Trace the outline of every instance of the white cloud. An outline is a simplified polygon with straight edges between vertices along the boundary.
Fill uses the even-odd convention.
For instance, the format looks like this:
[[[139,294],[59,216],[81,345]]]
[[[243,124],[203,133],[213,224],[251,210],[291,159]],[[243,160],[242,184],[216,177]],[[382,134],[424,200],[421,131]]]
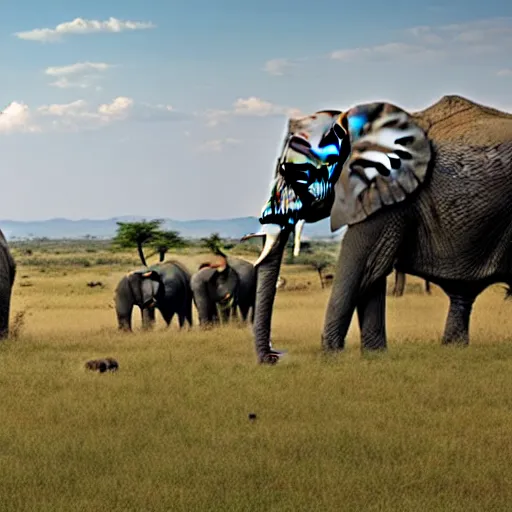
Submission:
[[[63,104],[53,104],[43,105],[31,110],[26,104],[14,102],[9,105],[0,116],[0,133],[38,131],[79,131],[99,128],[119,121],[162,121],[179,120],[187,117],[182,113],[175,111],[172,106],[163,104],[155,105],[144,103],[136,103],[131,97],[119,96],[111,102],[93,106],[83,99]]]
[[[76,74],[85,74],[90,71],[104,71],[113,66],[103,62],[79,62],[69,65],[64,66],[60,66],[48,67],[45,71],[46,75],[57,76],[64,76]]]
[[[61,117],[66,116],[70,116],[74,117],[81,116],[87,114],[86,110],[87,108],[87,102],[84,100],[77,100],[67,104],[57,104],[45,105],[41,106],[36,110],[40,113],[44,115],[49,115]]]
[[[139,30],[155,28],[155,25],[151,22],[128,21],[122,20],[112,17],[105,21],[95,20],[91,20],[80,18],[76,18],[71,21],[62,23],[53,28],[39,28],[28,31],[18,32],[13,34],[20,39],[42,42],[53,42],[60,41],[64,35],[79,35],[103,32],[108,32],[115,33],[132,30]]]
[[[227,120],[231,114],[231,112],[227,110],[214,109],[210,109],[202,114],[195,114],[198,116],[202,116],[206,118],[206,125],[212,127],[216,126],[222,122]]]
[[[49,83],[49,85],[55,87],[63,89],[70,88],[77,88],[84,89],[94,87],[97,91],[102,90],[102,87],[98,85],[94,85],[94,81],[95,81],[100,77],[96,76],[91,76],[83,77],[75,81],[70,80],[66,77],[59,78],[59,79],[53,82]]]
[[[97,113],[108,118],[126,118],[129,114],[130,111],[133,107],[135,101],[131,98],[125,97],[117,97],[109,104],[103,104],[99,106]]]
[[[278,105],[254,96],[246,98],[238,98],[233,104],[231,110],[216,110],[214,109],[206,111],[203,115],[206,117],[208,126],[215,126],[222,122],[226,121],[233,116],[262,117],[278,116],[293,117],[301,114],[300,110],[290,107]]]
[[[511,77],[512,75],[512,68],[504,68],[506,69],[502,69],[497,72],[497,76],[504,77]]]
[[[416,56],[436,53],[435,50],[430,50],[422,46],[397,42],[390,43],[368,47],[364,47],[335,51],[330,54],[330,58],[334,60],[348,61],[369,60],[374,60],[391,59],[397,57],[412,56]]]
[[[268,73],[275,76],[282,76],[286,74],[290,69],[295,67],[296,63],[292,60],[281,58],[273,59],[266,62],[264,66],[264,70]]]
[[[51,76],[58,78],[56,81],[50,83],[49,85],[60,88],[81,88],[83,89],[93,87],[101,91],[101,87],[96,83],[102,78],[99,73],[105,72],[114,66],[103,62],[78,62],[73,64],[64,66],[55,66],[46,68],[45,74]]]
[[[26,104],[13,101],[0,113],[0,134],[23,132],[37,132],[41,130],[34,122],[29,108]]]
[[[236,145],[240,143],[240,140],[233,138],[225,138],[223,139],[219,139],[209,140],[205,142],[199,146],[199,151],[204,152],[213,152],[218,153],[223,151],[226,147]]]
[[[346,62],[370,62],[393,61],[401,62],[405,59],[412,59],[416,61],[428,59],[432,62],[437,62],[441,59],[473,59],[479,56],[493,55],[508,58],[512,49],[512,17],[501,17],[456,24],[436,26],[417,26],[404,30],[396,40],[366,47],[342,48],[333,51],[326,55],[311,56],[299,59],[292,59],[280,58],[267,61],[263,69],[268,73],[280,76],[287,74],[293,68],[297,67],[307,59],[314,58],[321,60],[326,57],[332,60]]]

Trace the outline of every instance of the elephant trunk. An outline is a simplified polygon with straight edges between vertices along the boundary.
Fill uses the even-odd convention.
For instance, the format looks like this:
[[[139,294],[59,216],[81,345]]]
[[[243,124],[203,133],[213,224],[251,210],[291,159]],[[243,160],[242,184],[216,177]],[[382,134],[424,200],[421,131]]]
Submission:
[[[254,310],[254,318],[253,331],[255,339],[255,347],[260,362],[264,360],[266,355],[271,353],[271,322],[277,282],[284,250],[290,234],[290,230],[286,228],[281,230],[278,234],[270,237],[267,235],[265,246],[256,266],[256,290]]]

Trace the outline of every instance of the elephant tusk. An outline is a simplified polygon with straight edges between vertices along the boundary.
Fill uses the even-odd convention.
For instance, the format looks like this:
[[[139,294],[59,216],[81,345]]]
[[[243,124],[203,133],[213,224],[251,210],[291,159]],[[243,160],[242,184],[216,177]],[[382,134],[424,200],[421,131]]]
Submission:
[[[264,247],[259,257],[253,265],[256,266],[260,264],[269,254],[277,241],[278,240],[282,230],[282,227],[276,224],[265,224],[259,232],[251,234],[245,235],[242,240],[244,240],[255,237],[265,237]]]
[[[294,249],[293,254],[295,257],[299,256],[300,250],[300,244],[301,236],[303,229],[305,221],[303,220],[299,220],[296,225],[295,230],[294,245]]]

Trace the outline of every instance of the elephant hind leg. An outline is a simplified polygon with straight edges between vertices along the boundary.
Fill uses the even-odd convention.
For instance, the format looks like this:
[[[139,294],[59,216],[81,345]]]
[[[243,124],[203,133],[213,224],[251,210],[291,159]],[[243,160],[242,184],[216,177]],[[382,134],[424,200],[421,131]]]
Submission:
[[[450,303],[448,316],[446,321],[445,328],[442,339],[442,344],[445,345],[459,343],[457,344],[468,345],[469,343],[469,331],[470,317],[472,310],[472,306],[477,296],[459,295],[449,295]]]
[[[456,343],[464,345],[469,345],[469,332],[470,318],[474,302],[479,294],[487,287],[488,283],[479,282],[475,283],[444,282],[439,284],[444,291],[448,295],[450,302],[449,311],[442,339],[442,344],[452,344]]]

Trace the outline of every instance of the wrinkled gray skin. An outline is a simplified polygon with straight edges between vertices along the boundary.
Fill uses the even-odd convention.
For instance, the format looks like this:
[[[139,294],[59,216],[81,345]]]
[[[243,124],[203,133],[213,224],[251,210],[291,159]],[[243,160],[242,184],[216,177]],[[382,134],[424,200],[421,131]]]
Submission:
[[[12,256],[5,238],[2,231],[0,229],[0,339],[3,339],[7,337],[9,333],[9,321],[12,287],[14,283],[16,271],[16,264]]]
[[[228,257],[226,269],[221,270],[211,266],[202,268],[192,276],[191,285],[194,300],[198,313],[200,325],[207,326],[219,323],[221,318],[224,323],[237,316],[237,307],[240,311],[241,318],[245,322],[248,318],[250,309],[252,308],[251,321],[253,321],[256,284],[256,273],[254,267],[251,263],[239,258]]]
[[[141,311],[143,329],[149,329],[155,324],[155,309],[159,310],[168,327],[176,313],[177,314],[180,328],[184,326],[186,320],[192,327],[192,294],[190,284],[191,274],[183,265],[174,261],[167,261],[131,273],[122,278],[115,291],[115,306],[119,329],[131,331],[132,327],[131,319],[134,306],[138,306]]]
[[[361,336],[361,347],[366,350],[385,349],[387,344],[385,317],[386,279],[395,264],[398,271],[420,277],[439,286],[450,298],[450,307],[442,340],[444,344],[469,343],[469,323],[472,306],[477,296],[492,283],[503,282],[512,286],[512,115],[479,106],[489,116],[476,122],[463,118],[465,112],[476,105],[458,97],[445,97],[440,101],[453,110],[439,119],[419,112],[413,118],[426,133],[431,143],[430,177],[403,202],[382,209],[349,227],[343,239],[325,318],[322,340],[324,351],[342,351],[353,314],[357,310]],[[260,363],[275,363],[270,342],[271,319],[277,279],[285,245],[291,231],[284,228],[269,254],[257,267],[257,287],[254,329],[255,343]],[[469,136],[458,140],[436,131],[436,126],[450,117],[457,127],[466,122]]]

